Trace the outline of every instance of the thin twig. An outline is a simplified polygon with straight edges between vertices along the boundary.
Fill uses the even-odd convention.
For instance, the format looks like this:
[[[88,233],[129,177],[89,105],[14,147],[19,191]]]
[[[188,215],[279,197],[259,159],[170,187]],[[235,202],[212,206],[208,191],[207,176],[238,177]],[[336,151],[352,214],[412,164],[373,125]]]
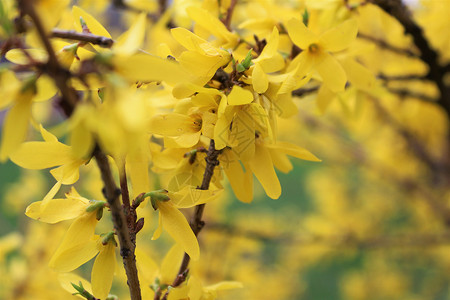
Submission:
[[[231,31],[231,21],[234,10],[237,3],[237,0],[231,0],[230,6],[228,8],[226,13],[226,17],[222,20],[223,24],[225,25],[227,29]]]
[[[76,31],[70,30],[53,29],[51,32],[51,37],[58,38],[73,40],[95,44],[105,48],[111,48],[114,42],[115,41],[110,38],[89,33],[81,33]]]
[[[432,49],[427,39],[424,35],[422,28],[412,19],[411,13],[407,6],[400,0],[371,0],[372,3],[378,6],[398,21],[404,27],[405,33],[409,34],[412,36],[415,46],[419,49],[420,53],[419,57],[428,67],[427,77],[436,84],[440,94],[440,96],[437,102],[445,111],[449,117],[450,115],[450,88],[445,84],[444,80],[445,72],[444,67],[439,65],[439,54],[433,49]]]
[[[131,241],[124,213],[119,200],[120,192],[116,187],[109,164],[107,156],[102,151],[99,147],[95,148],[94,155],[98,164],[105,187],[105,196],[108,202],[111,212],[115,230],[118,236],[121,249],[120,253],[123,258],[124,267],[127,275],[127,281],[129,285],[131,300],[141,300],[141,295],[134,252],[135,245]],[[31,0],[18,0],[18,6],[23,15],[28,15],[32,20],[35,26],[39,36],[48,54],[48,59],[45,70],[53,79],[55,83],[62,95],[60,105],[69,118],[72,114],[78,101],[78,96],[76,92],[68,83],[71,73],[60,65],[56,55],[50,43],[49,38],[35,9]]]
[[[94,153],[105,187],[104,193],[109,205],[111,212],[115,230],[119,240],[120,248],[120,254],[123,258],[123,262],[127,277],[127,282],[129,287],[131,299],[134,300],[141,300],[141,293],[136,264],[136,260],[134,252],[135,248],[135,244],[133,244],[127,224],[127,221],[124,212],[120,203],[119,197],[121,194],[121,190],[117,188],[112,174],[107,156],[98,148]]]
[[[316,87],[304,88],[300,88],[296,90],[292,91],[292,95],[295,96],[299,97],[309,95],[307,94],[311,94],[319,90],[319,86],[314,86]]]
[[[437,99],[426,94],[421,93],[404,88],[395,88],[387,87],[388,91],[401,97],[407,97],[414,98],[427,102],[437,103]]]
[[[222,150],[216,150],[214,140],[211,140],[210,143],[206,158],[206,165],[201,186],[197,189],[204,190],[208,190],[213,176],[215,167],[219,164],[218,157]],[[205,204],[196,205],[194,214],[190,223],[190,225],[195,235],[197,237],[200,231],[201,231],[205,224],[202,218],[205,206]],[[187,276],[190,259],[189,255],[185,253],[183,258],[182,263],[177,274],[177,276],[171,286],[176,287],[184,282]],[[166,300],[168,296],[169,292],[167,291],[163,296],[162,300]]]
[[[408,49],[406,49],[394,46],[386,42],[385,40],[374,37],[364,33],[359,32],[358,35],[359,38],[369,41],[375,44],[379,47],[386,50],[402,55],[404,55],[408,57],[412,57],[417,58],[420,56]]]
[[[380,73],[377,77],[382,80],[387,81],[406,81],[423,80],[427,80],[426,76],[421,74],[415,74],[395,75],[387,75],[383,73]]]

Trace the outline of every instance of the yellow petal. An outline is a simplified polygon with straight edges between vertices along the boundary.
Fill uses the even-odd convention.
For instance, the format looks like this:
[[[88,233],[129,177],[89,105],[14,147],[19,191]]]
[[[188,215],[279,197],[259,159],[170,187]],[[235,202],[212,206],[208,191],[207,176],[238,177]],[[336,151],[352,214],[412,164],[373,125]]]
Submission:
[[[115,56],[112,58],[112,62],[116,68],[116,71],[123,75],[126,78],[132,81],[141,81],[145,82],[158,81],[165,81],[171,84],[174,84],[186,81],[189,77],[189,76],[178,63],[151,55],[141,54],[137,54],[132,56]]]
[[[222,166],[229,181],[235,195],[239,200],[246,203],[250,203],[253,199],[253,175],[248,165],[244,164],[245,172],[242,167],[242,166],[237,157],[232,151],[226,151],[224,154],[226,155],[223,162],[221,161]]]
[[[329,89],[334,92],[339,92],[344,91],[347,80],[346,73],[342,67],[333,56],[326,52],[322,52],[316,61],[315,68],[323,79],[324,84],[326,84]]]
[[[2,88],[0,91],[0,109],[4,109],[12,103],[16,97],[15,95],[20,91],[21,87],[21,82],[16,78],[15,73],[9,70],[0,71],[0,81]]]
[[[272,161],[276,169],[280,170],[281,172],[286,173],[290,172],[293,168],[293,167],[286,154],[280,152],[276,150],[270,149],[269,150],[272,160]]]
[[[139,278],[148,284],[152,284],[153,283],[158,271],[158,266],[154,260],[144,251],[140,248],[138,246],[135,250],[136,259],[136,263],[139,271]]]
[[[162,233],[163,225],[162,221],[162,217],[161,212],[159,212],[158,217],[158,226],[153,235],[151,239],[154,240],[158,239]]]
[[[53,224],[58,222],[75,218],[79,216],[86,210],[87,206],[86,202],[76,198],[70,198],[66,199],[50,199],[44,207],[40,207],[43,201],[38,201],[31,204],[27,207],[25,214],[29,217],[33,219],[38,220],[42,222]]]
[[[57,88],[54,83],[54,80],[49,77],[50,76],[45,75],[41,75],[36,82],[36,84],[37,94],[34,96],[33,101],[36,102],[44,101],[48,100],[54,96],[57,92]]]
[[[332,101],[336,96],[336,94],[329,89],[326,85],[321,85],[321,86],[318,92],[316,100],[319,110],[322,114],[325,113],[325,112]]]
[[[359,89],[364,90],[369,90],[374,87],[375,81],[375,77],[371,71],[358,62],[351,58],[349,58],[342,61],[341,62],[344,69],[350,82]]]
[[[128,30],[119,37],[114,45],[114,49],[115,53],[122,55],[130,55],[137,51],[144,41],[146,25],[147,14],[143,12],[138,16],[136,20],[131,26],[129,30]]]
[[[253,94],[248,90],[241,87],[237,85],[234,85],[229,95],[228,96],[228,104],[231,105],[242,105],[251,103],[253,100]]]
[[[111,37],[108,31],[91,15],[79,7],[77,6],[73,6],[72,11],[73,16],[74,20],[74,24],[76,29],[81,32],[82,30],[81,24],[80,21],[80,17],[82,17],[87,26],[91,33],[109,38],[111,38]]]
[[[23,65],[29,64],[30,60],[27,55],[25,55],[24,51],[26,51],[35,61],[40,62],[44,62],[46,61],[48,56],[45,50],[41,49],[26,49],[23,51],[20,49],[11,49],[6,53],[5,57],[10,61],[16,64]]]
[[[142,147],[137,150],[129,154],[126,159],[126,165],[128,169],[128,172],[133,189],[133,194],[136,196],[144,192],[148,192],[150,189],[150,182],[148,166],[149,166],[149,157]]]
[[[90,282],[89,282],[83,278],[73,273],[61,273],[59,274],[58,275],[58,280],[61,286],[68,292],[72,294],[76,292],[76,291],[72,285],[72,283],[76,284],[77,285],[81,282],[86,291],[87,291],[92,294],[92,290]]]
[[[200,253],[200,251],[197,239],[183,214],[169,202],[158,202],[158,208],[161,213],[163,227],[172,237],[176,242],[180,244],[186,253],[194,260],[198,260]]]
[[[200,53],[205,54],[204,50],[198,45],[208,42],[190,31],[184,28],[180,27],[177,28],[175,28],[171,29],[171,33],[174,39],[179,43],[185,48],[192,51],[196,51]]]
[[[226,48],[234,47],[238,40],[238,37],[230,32],[228,30],[225,26],[219,19],[214,17],[211,13],[204,9],[196,6],[191,6],[186,9],[187,14],[196,22],[196,24],[207,30],[217,37],[229,42],[222,47]]]
[[[275,144],[266,144],[266,148],[276,149],[281,152],[291,156],[305,160],[312,161],[322,161],[319,159],[309,151],[299,146],[287,142],[283,142],[279,141]]]
[[[255,119],[254,119],[250,109],[238,111],[233,120],[231,131],[229,137],[229,143],[233,150],[239,157],[243,161],[247,161],[253,157],[255,150]]]
[[[4,120],[1,140],[0,157],[0,161],[5,161],[9,155],[18,149],[20,145],[26,137],[29,121],[31,117],[31,107],[33,94],[30,90],[20,94],[19,94],[13,107],[8,112]]]
[[[356,19],[352,18],[329,30],[323,33],[319,38],[321,46],[327,51],[334,52],[343,50],[349,47],[349,46],[356,38],[358,30],[358,25]]]
[[[102,249],[96,258],[92,269],[91,278],[92,288],[94,296],[102,300],[106,299],[108,295],[111,288],[114,275],[115,267],[116,263],[115,252],[115,246],[111,241],[102,247]]]
[[[252,82],[253,88],[257,93],[261,94],[263,93],[267,90],[269,82],[267,76],[260,65],[260,64],[256,63],[253,69],[252,76]]]
[[[55,135],[54,135],[45,129],[42,125],[43,124],[39,124],[39,126],[40,132],[44,140],[44,141],[49,142],[58,142],[58,140]]]
[[[244,286],[241,282],[235,281],[221,281],[221,282],[205,287],[205,289],[211,291],[226,290],[239,288],[243,288]]]
[[[293,42],[295,44],[299,47],[304,50],[308,48],[310,44],[318,42],[318,37],[311,31],[307,28],[301,20],[294,18],[288,21],[287,26],[289,36]]]
[[[91,259],[98,253],[98,235],[96,238],[73,245],[60,251],[59,249],[52,258],[49,264],[50,267],[60,272],[69,272],[77,268]]]
[[[161,135],[166,136],[178,136],[189,133],[194,133],[200,131],[200,126],[197,121],[189,116],[175,113],[165,114],[157,115],[151,118],[149,128],[152,133]]]
[[[79,167],[84,164],[87,160],[78,159],[77,159],[70,161],[70,162],[59,167],[51,170],[50,172],[56,180],[60,181],[63,184],[67,185],[75,183],[79,178]]]
[[[27,142],[20,145],[18,150],[11,155],[11,160],[16,164],[24,168],[31,169],[43,169],[65,164],[73,159],[72,158],[70,147],[59,142]]]
[[[164,258],[161,265],[161,272],[160,270],[161,275],[160,279],[162,283],[166,283],[171,284],[174,279],[177,275],[180,266],[184,255],[184,252],[182,248],[179,244],[175,244],[167,253]]]
[[[169,191],[168,195],[174,205],[178,208],[187,208],[212,201],[218,198],[224,190],[202,190],[194,188],[186,184],[180,191],[176,192],[171,192]]]
[[[270,154],[268,150],[263,146],[257,145],[254,157],[250,160],[249,164],[253,172],[263,187],[266,193],[270,198],[274,199],[278,199],[281,194],[281,186],[279,182],[278,178],[275,172]]]
[[[88,244],[94,235],[95,227],[97,223],[96,212],[85,213],[73,222],[66,233],[62,242],[51,259],[49,265],[51,267],[60,270],[70,271],[72,267],[77,268],[76,264],[80,262],[79,257],[87,257],[93,252],[91,251],[84,252],[80,254],[82,256],[77,256],[77,260],[72,260],[70,255],[75,255],[77,251],[84,251],[82,246],[79,250],[80,245]]]

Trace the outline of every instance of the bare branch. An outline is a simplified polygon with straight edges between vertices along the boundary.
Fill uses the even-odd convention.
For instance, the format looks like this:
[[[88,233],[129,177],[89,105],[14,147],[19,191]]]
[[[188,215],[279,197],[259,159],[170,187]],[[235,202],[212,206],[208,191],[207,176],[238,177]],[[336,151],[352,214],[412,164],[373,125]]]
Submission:
[[[408,49],[400,48],[392,45],[388,43],[384,40],[359,32],[358,35],[359,38],[364,39],[371,42],[375,44],[379,47],[386,50],[402,55],[404,55],[408,57],[418,58],[420,56]]]
[[[405,33],[409,34],[412,36],[415,46],[419,49],[420,53],[419,57],[424,63],[428,65],[428,72],[427,77],[437,85],[440,95],[440,96],[437,102],[446,112],[449,117],[450,115],[450,88],[445,84],[444,79],[445,72],[444,67],[439,65],[439,56],[437,52],[432,49],[427,39],[424,35],[422,28],[412,19],[411,13],[407,6],[400,0],[371,0],[372,3],[378,6],[398,21],[404,27]]]
[[[201,190],[208,190],[213,176],[215,167],[219,164],[218,156],[223,151],[215,149],[215,144],[214,140],[211,140],[210,143],[206,158],[206,165],[201,186],[198,188]],[[194,214],[190,223],[190,225],[195,235],[197,237],[200,231],[201,231],[205,224],[202,218],[205,206],[205,204],[196,205]],[[182,263],[179,269],[178,274],[171,286],[176,287],[183,283],[187,276],[190,259],[189,255],[185,253],[183,258]],[[168,296],[169,292],[167,291],[163,296],[162,300],[166,300]]]
[[[105,48],[109,48],[113,46],[114,40],[113,39],[102,36],[100,36],[89,33],[82,33],[71,30],[70,30],[53,29],[51,33],[51,37],[58,38],[73,40],[89,43],[98,45]]]

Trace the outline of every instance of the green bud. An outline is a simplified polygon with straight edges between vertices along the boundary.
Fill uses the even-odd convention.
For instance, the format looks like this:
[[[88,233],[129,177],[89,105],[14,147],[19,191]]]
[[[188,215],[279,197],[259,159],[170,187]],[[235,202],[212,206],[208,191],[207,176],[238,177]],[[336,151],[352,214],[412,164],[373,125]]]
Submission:
[[[90,200],[90,205],[86,208],[86,212],[92,212],[97,210],[98,209],[103,209],[105,207],[106,203],[106,201],[94,200]]]
[[[302,15],[303,22],[305,26],[308,26],[309,20],[309,13],[307,9],[305,9],[304,13]]]
[[[252,65],[252,49],[250,49],[245,58],[241,63],[244,68],[247,69]]]
[[[113,244],[117,246],[117,241],[116,243],[114,236],[114,232],[112,231],[101,235],[102,237],[102,244],[105,245],[106,245],[110,242],[115,243]]]
[[[96,213],[96,218],[99,222],[100,221],[103,215],[103,209],[98,209]]]
[[[247,69],[240,63],[236,65],[236,71],[239,72],[243,72]]]

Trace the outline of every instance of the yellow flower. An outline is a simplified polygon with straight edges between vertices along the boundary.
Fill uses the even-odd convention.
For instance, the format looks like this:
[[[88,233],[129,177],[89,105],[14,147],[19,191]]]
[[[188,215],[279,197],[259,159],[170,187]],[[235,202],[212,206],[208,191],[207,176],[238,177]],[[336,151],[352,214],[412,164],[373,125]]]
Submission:
[[[318,36],[307,28],[301,20],[294,18],[287,22],[287,27],[289,35],[294,44],[298,46],[302,51],[291,63],[288,69],[288,72],[298,67],[301,74],[305,74],[311,71],[311,69],[316,70],[322,78],[323,82],[331,90],[335,92],[343,91],[347,80],[346,73],[342,67],[330,53],[341,51],[347,48],[355,40],[357,33],[357,21],[353,19],[348,20],[333,28],[332,28]]]
[[[24,168],[31,169],[43,169],[58,166],[60,167],[51,170],[50,172],[57,181],[57,182],[45,197],[42,204],[45,206],[49,200],[55,196],[62,184],[69,185],[75,183],[79,177],[79,167],[87,162],[87,160],[76,157],[73,153],[71,147],[59,142],[57,138],[46,130],[41,125],[40,131],[44,141],[40,142],[35,141],[23,143],[10,157],[14,163]]]

